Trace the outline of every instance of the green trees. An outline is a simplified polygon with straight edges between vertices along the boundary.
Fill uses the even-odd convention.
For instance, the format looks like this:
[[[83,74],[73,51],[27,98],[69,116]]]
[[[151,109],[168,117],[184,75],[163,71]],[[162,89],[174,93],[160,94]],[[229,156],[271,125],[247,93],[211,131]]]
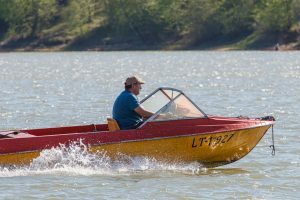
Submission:
[[[237,36],[250,34],[254,32],[265,33],[274,33],[279,34],[289,32],[293,26],[295,27],[300,19],[300,0],[84,0],[0,0],[0,38],[4,36],[9,37],[40,37],[44,31],[60,23],[64,23],[68,26],[60,26],[76,33],[84,34],[97,26],[104,26],[108,27],[107,31],[122,38],[135,38],[147,44],[169,40],[187,39],[191,43],[198,43],[219,37],[229,37],[233,38]],[[95,21],[102,22],[104,19],[106,23],[94,23]],[[92,23],[94,26],[87,26]],[[62,30],[58,28],[52,30]]]
[[[84,0],[86,1],[78,0],[69,0],[67,8],[63,14],[63,19],[68,23],[71,28],[77,28],[81,29],[83,25],[87,23],[91,23],[95,15],[96,11],[96,5],[97,5],[95,0]]]
[[[220,23],[222,27],[222,34],[233,36],[235,36],[249,32],[252,32],[254,29],[253,24],[254,26],[254,17],[255,1],[251,0],[225,0],[226,1],[223,1],[218,10],[218,20]]]
[[[293,0],[292,4],[291,8],[292,6],[292,12],[295,22],[296,23],[300,21],[300,0]]]
[[[164,19],[162,15],[162,10],[160,9],[164,6],[162,1],[145,0],[105,0],[105,14],[107,19],[107,23],[117,34],[125,36],[134,35],[138,38],[145,43],[155,40],[159,40],[161,33],[165,31],[166,24]]]
[[[9,28],[8,32],[12,35],[31,36],[35,36],[40,30],[48,25],[51,20],[55,15],[57,10],[56,5],[56,0],[15,0],[7,1],[3,0],[0,2],[2,14],[1,18],[8,24]]]
[[[6,20],[7,14],[7,5],[5,0],[0,0],[0,40],[3,37],[8,30],[9,26]]]
[[[216,20],[215,15],[216,10],[219,8],[220,4],[218,0],[190,0],[182,1],[178,0],[174,2],[173,7],[172,13],[173,17],[172,18],[176,19],[176,25],[177,29],[181,30],[181,34],[185,35],[189,37],[192,43],[211,38],[218,34],[220,29],[219,24]]]
[[[258,26],[255,28],[259,31],[266,32],[273,32],[277,33],[286,32],[289,30],[293,23],[295,18],[294,19],[294,14],[292,11],[292,6],[293,0],[261,0],[255,11],[256,13],[255,17]]]

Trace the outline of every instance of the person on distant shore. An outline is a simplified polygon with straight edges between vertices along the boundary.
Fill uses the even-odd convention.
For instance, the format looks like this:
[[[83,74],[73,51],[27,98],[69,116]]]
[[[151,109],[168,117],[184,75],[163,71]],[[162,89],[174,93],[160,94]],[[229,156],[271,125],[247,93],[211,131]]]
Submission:
[[[147,111],[141,107],[137,97],[137,95],[139,95],[141,89],[142,89],[141,85],[145,83],[143,80],[136,76],[132,76],[127,78],[124,84],[126,89],[122,92],[120,94],[116,99],[113,106],[113,117],[117,122],[122,130],[130,129],[134,129],[138,127],[143,123],[143,119],[146,119],[152,116],[154,114],[151,112]]]
[[[275,51],[278,51],[280,46],[279,43],[277,43],[274,48]]]

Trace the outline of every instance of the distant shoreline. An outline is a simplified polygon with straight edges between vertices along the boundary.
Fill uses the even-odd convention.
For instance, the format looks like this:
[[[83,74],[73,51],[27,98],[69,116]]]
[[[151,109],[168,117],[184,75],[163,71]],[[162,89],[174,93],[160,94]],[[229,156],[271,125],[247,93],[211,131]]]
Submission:
[[[159,50],[163,51],[190,50],[217,51],[246,50],[250,50],[273,51],[277,50],[282,51],[295,51],[300,49],[300,41],[297,40],[285,42],[285,41],[278,42],[275,36],[255,36],[249,35],[237,39],[219,38],[209,41],[205,41],[198,44],[193,43],[185,39],[174,41],[166,41],[158,42],[155,44],[146,44],[140,41],[136,38],[125,38],[124,41],[111,40],[106,43],[94,37],[88,38],[76,38],[65,43],[57,42],[58,43],[50,42],[42,38],[15,38],[0,42],[0,52],[49,52],[72,51],[136,51]]]
[[[152,46],[147,47],[145,46],[130,46],[129,48],[123,47],[127,45],[102,46],[88,48],[76,49],[78,48],[70,49],[65,49],[64,46],[39,47],[35,48],[29,47],[24,47],[4,48],[0,48],[0,53],[9,52],[57,52],[88,51],[92,51],[96,52],[107,51],[192,51],[196,50],[203,51],[299,51],[299,44],[295,43],[290,43],[288,44],[278,45],[277,49],[271,46],[269,47],[253,49],[254,48],[246,48],[244,49],[231,46],[226,46],[222,45],[218,46],[212,45],[210,46],[206,44],[206,47],[202,47],[182,48],[174,48],[166,46],[162,48],[156,48]]]

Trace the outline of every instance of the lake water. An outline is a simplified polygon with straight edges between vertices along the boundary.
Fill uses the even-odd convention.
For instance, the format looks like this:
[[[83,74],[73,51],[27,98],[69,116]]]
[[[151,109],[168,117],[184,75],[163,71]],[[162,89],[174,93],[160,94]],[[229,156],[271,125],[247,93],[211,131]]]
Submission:
[[[136,73],[146,81],[141,93],[140,98],[161,86],[171,86],[182,90],[207,114],[256,117],[273,115],[277,121],[274,127],[275,135],[276,156],[271,156],[271,131],[269,131],[255,149],[248,155],[235,163],[212,169],[204,169],[199,163],[175,164],[160,163],[150,158],[127,158],[123,161],[113,162],[104,156],[95,159],[92,155],[80,152],[76,145],[69,149],[60,148],[42,152],[41,156],[30,166],[11,169],[0,167],[0,199],[176,199],[300,199],[300,113],[300,52],[258,52],[254,51],[224,52],[185,51],[165,52],[103,52],[39,53],[0,53],[0,130],[100,123],[105,123],[106,118],[111,115],[112,105],[115,98],[123,89],[123,83],[126,77]],[[52,162],[56,159],[61,160],[56,164]]]

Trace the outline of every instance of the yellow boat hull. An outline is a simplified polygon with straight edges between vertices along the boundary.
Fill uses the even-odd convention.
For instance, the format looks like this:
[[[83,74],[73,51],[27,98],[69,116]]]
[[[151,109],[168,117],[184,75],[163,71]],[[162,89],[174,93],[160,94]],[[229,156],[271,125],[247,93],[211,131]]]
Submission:
[[[240,130],[216,133],[210,133],[198,135],[197,134],[174,137],[169,137],[149,139],[142,140],[128,141],[116,143],[94,145],[89,147],[89,152],[94,153],[105,151],[108,156],[113,159],[118,159],[120,153],[131,157],[142,156],[153,158],[159,161],[169,162],[174,163],[178,162],[183,163],[194,162],[196,161],[208,167],[218,166],[236,161],[248,154],[258,143],[270,127],[272,125],[266,125]],[[26,152],[5,154],[0,155],[0,165],[20,165],[29,164],[40,155],[40,151],[34,151],[30,152]]]
[[[106,151],[109,156],[116,159],[120,153],[131,156],[143,156],[153,158],[160,161],[171,162],[192,162],[196,161],[201,163],[206,166],[217,166],[233,162],[245,156],[255,147],[270,127],[271,126],[262,126],[243,130],[224,132],[214,134],[196,135],[168,138],[160,138],[152,140],[135,141],[115,144],[109,144],[101,146],[94,146],[89,149],[93,152],[102,151]]]

